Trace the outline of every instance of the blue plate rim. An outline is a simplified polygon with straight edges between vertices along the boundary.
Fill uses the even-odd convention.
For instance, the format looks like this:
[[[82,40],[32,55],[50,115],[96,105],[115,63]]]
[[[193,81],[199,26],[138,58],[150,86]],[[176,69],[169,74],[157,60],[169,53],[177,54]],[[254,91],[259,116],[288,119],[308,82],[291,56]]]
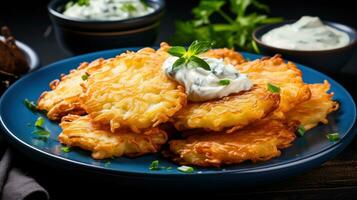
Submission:
[[[268,167],[266,166],[259,166],[252,169],[235,169],[223,171],[223,170],[212,171],[203,173],[180,173],[178,174],[162,173],[134,172],[122,171],[89,164],[73,160],[49,153],[30,145],[23,141],[8,129],[3,119],[3,113],[0,113],[0,123],[2,128],[12,140],[17,142],[36,152],[46,156],[52,159],[57,159],[63,162],[68,162],[83,167],[85,167],[96,170],[100,170],[116,174],[123,174],[131,176],[153,176],[157,177],[166,176],[199,176],[221,174],[225,174],[254,173],[270,171],[289,167],[307,162],[312,161],[314,157],[319,157],[329,152],[334,150],[344,143],[347,137],[342,138],[340,141],[336,142],[329,147],[321,150],[311,155],[294,159],[283,164],[275,163]],[[117,51],[122,52],[129,50],[135,51],[142,47],[131,47],[129,48],[122,48],[100,51],[76,56],[58,61],[41,68],[24,76],[12,85],[5,91],[0,100],[0,109],[3,105],[4,97],[8,95],[13,87],[14,87],[22,81],[26,79],[33,74],[38,73],[51,67],[74,59],[79,59],[86,57],[93,56],[97,54],[103,54]],[[353,122],[346,132],[346,135],[353,134],[352,138],[356,135],[357,131],[352,130],[356,123],[356,105],[350,93],[339,83],[330,77],[316,70],[301,64],[293,62],[299,67],[301,67],[308,71],[324,76],[328,81],[341,89],[347,96],[349,100],[353,105],[353,111],[355,114],[353,118]],[[263,55],[244,52],[240,52],[241,54],[261,58]]]

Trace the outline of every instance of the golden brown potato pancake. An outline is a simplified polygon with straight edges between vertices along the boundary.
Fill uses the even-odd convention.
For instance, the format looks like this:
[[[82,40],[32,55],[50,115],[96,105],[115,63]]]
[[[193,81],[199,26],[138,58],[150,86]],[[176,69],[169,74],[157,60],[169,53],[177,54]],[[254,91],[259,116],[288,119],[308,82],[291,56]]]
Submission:
[[[173,119],[175,126],[178,130],[182,130],[200,128],[216,131],[228,130],[228,132],[241,128],[253,122],[260,120],[276,109],[279,105],[279,94],[270,93],[267,89],[255,86],[250,90],[216,100],[209,101],[201,103],[202,102],[197,103],[191,102],[175,115]]]
[[[309,100],[302,103],[298,105],[291,110],[285,114],[288,120],[295,120],[300,121],[306,130],[308,130],[318,125],[319,122],[326,124],[328,123],[327,116],[330,113],[337,110],[340,104],[332,100],[333,93],[328,93],[330,88],[330,84],[325,80],[323,84],[308,84],[311,91],[311,97]]]
[[[167,44],[163,44],[161,49],[157,51],[151,48],[144,48],[136,52],[128,52],[116,57],[116,66],[106,70],[90,75],[83,87],[84,93],[80,99],[84,108],[94,121],[106,125],[110,125],[112,131],[118,128],[128,127],[135,132],[140,132],[140,129],[155,127],[161,123],[165,122],[186,104],[186,95],[183,87],[167,77],[161,68],[162,64],[169,55],[165,50],[167,49]]]
[[[169,142],[171,152],[165,152],[164,155],[171,157],[173,161],[183,165],[193,165],[205,167],[219,167],[223,165],[236,164],[249,160],[255,162],[268,160],[280,156],[280,149],[289,147],[295,138],[296,122],[285,123],[275,120],[264,120],[229,134],[224,133],[220,134],[214,133],[197,133],[188,137],[187,139],[177,140],[173,140]]]
[[[80,115],[85,114],[85,111],[82,107],[79,102],[79,97],[82,93],[82,87],[79,85],[85,81],[81,77],[86,74],[88,69],[91,69],[92,72],[98,70],[102,66],[105,61],[104,59],[99,59],[89,63],[85,62],[80,65],[77,69],[71,70],[68,75],[61,75],[60,80],[53,80],[50,84],[51,91],[46,91],[42,93],[38,100],[38,108],[41,110],[46,110],[48,118],[52,120],[60,120],[62,116],[69,114],[73,114]]]
[[[237,52],[232,49],[222,48],[218,49],[213,49],[208,51],[203,54],[203,56],[205,56],[213,58],[222,59],[227,63],[234,65],[237,65],[242,63],[246,61],[245,60],[241,54]]]
[[[279,116],[283,116],[282,114],[288,111],[297,105],[309,99],[311,94],[310,90],[307,84],[304,83],[302,79],[302,72],[298,69],[294,63],[290,62],[286,62],[278,55],[270,58],[266,58],[260,59],[253,61],[244,63],[236,66],[241,73],[247,74],[249,78],[253,83],[258,85],[262,87],[267,87],[267,84],[270,83],[276,86],[280,87],[280,103],[279,107],[275,113]]]
[[[114,133],[110,131],[109,127],[105,127],[99,124],[93,123],[88,115],[84,116],[69,115],[62,118],[60,125],[63,131],[59,136],[59,142],[68,146],[76,146],[86,150],[92,151],[92,157],[95,159],[101,159],[114,157],[127,156],[132,157],[150,153],[155,153],[159,151],[161,147],[167,140],[167,134],[158,128],[152,128],[142,133],[135,133],[129,130],[122,130],[114,132]]]

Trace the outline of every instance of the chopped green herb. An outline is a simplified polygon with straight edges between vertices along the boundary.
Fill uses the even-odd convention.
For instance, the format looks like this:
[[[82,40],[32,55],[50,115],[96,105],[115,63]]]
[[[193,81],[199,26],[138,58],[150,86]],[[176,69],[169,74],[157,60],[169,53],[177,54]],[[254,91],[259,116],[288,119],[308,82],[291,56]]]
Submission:
[[[194,170],[195,169],[189,166],[181,166],[177,168],[179,171],[186,173],[192,173]]]
[[[31,133],[34,134],[40,137],[49,138],[50,136],[50,132],[48,130],[41,128],[37,128],[39,129],[36,129]]]
[[[83,81],[86,81],[88,78],[89,77],[88,74],[83,74],[85,75],[81,75],[83,76],[81,77]]]
[[[299,127],[298,127],[296,132],[298,136],[303,137],[301,136],[305,136],[304,135],[306,131],[306,130],[303,125],[299,125]]]
[[[65,146],[61,147],[61,150],[66,153],[67,153],[71,151],[71,147],[69,146]]]
[[[160,169],[159,166],[159,161],[158,160],[154,160],[154,162],[153,160],[149,167],[150,170],[159,170]]]
[[[230,84],[230,80],[226,79],[223,79],[219,81],[218,84],[221,85],[229,85]]]
[[[38,110],[37,104],[36,106],[35,103],[31,101],[27,100],[29,99],[24,99],[24,101],[23,101],[26,107],[33,112],[37,112]]]
[[[141,4],[143,5],[145,10],[147,10],[149,6],[149,4],[144,0],[140,0]]]
[[[327,137],[329,141],[334,142],[338,141],[339,139],[340,141],[340,137],[339,133],[330,133],[332,134],[327,134],[326,137]]]
[[[175,46],[171,47],[168,51],[169,54],[173,56],[179,57],[172,66],[174,70],[180,68],[183,64],[187,65],[188,63],[192,64],[193,67],[200,67],[206,70],[210,70],[210,67],[207,62],[197,56],[198,55],[209,50],[213,46],[213,42],[203,41],[195,41],[188,47],[187,51],[185,47],[181,46]]]
[[[273,93],[280,93],[280,88],[279,87],[274,85],[270,83],[268,83],[267,86],[269,91]]]
[[[122,7],[121,8],[122,11],[130,13],[133,12],[134,12],[138,9],[131,3],[124,3]]]
[[[44,123],[44,118],[42,117],[38,117],[35,123],[35,127],[42,127]]]
[[[112,163],[108,160],[104,162],[104,166],[107,167]]]
[[[90,1],[88,0],[77,0],[77,4],[80,6],[88,6],[90,3]]]

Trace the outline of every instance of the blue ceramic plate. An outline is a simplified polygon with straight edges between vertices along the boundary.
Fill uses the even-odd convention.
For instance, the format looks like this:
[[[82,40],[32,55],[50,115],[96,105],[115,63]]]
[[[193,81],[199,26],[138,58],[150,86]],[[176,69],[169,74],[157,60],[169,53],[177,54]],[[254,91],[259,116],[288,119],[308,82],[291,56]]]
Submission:
[[[297,65],[303,72],[304,80],[308,83],[320,83],[327,79],[331,84],[331,91],[335,92],[334,99],[340,102],[340,110],[328,116],[330,123],[326,125],[320,125],[307,133],[304,137],[296,139],[293,146],[283,151],[281,156],[273,160],[253,164],[249,162],[220,169],[205,169],[197,168],[191,175],[179,172],[176,165],[158,155],[149,155],[133,159],[125,158],[98,161],[91,158],[89,152],[76,149],[68,153],[61,152],[61,144],[57,141],[57,137],[61,130],[57,123],[46,120],[45,125],[51,132],[51,137],[46,141],[39,140],[32,133],[34,123],[40,114],[34,114],[25,107],[22,101],[26,98],[35,101],[43,91],[48,90],[49,82],[59,77],[61,73],[66,73],[71,69],[76,68],[81,62],[94,60],[100,57],[110,58],[128,49],[119,49],[114,50],[104,51],[83,55],[57,62],[24,77],[9,88],[1,99],[0,110],[1,124],[6,135],[15,146],[33,158],[59,166],[76,169],[80,168],[100,174],[109,174],[133,180],[160,181],[184,182],[194,184],[208,185],[210,180],[221,181],[228,184],[233,183],[237,186],[242,185],[256,184],[288,177],[317,166],[330,159],[338,153],[351,141],[355,134],[353,130],[356,116],[356,107],[350,95],[340,84],[323,74],[302,65]],[[171,166],[172,170],[165,170],[149,171],[149,165],[154,160],[159,160],[162,166]],[[339,142],[331,142],[326,139],[326,133],[339,132],[342,138]],[[262,56],[244,53],[245,57],[252,60]],[[137,50],[135,47],[128,50]]]

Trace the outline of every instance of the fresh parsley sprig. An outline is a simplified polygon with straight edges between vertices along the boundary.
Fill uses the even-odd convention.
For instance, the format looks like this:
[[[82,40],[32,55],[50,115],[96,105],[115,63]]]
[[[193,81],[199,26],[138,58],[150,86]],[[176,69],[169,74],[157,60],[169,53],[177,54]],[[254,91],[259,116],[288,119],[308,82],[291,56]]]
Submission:
[[[188,65],[189,64],[194,67],[200,67],[206,70],[210,70],[210,67],[208,63],[202,59],[198,57],[198,55],[207,51],[212,48],[212,47],[214,43],[213,42],[205,41],[199,41],[195,40],[188,48],[187,51],[185,47],[181,46],[175,46],[171,47],[168,51],[169,54],[173,56],[180,57],[174,63],[172,67],[174,71],[184,65]]]
[[[194,18],[186,21],[176,21],[176,31],[172,39],[171,43],[180,45],[184,45],[195,40],[211,40],[216,42],[215,47],[222,47],[235,48],[241,50],[252,51],[259,52],[257,45],[253,42],[252,33],[259,25],[274,23],[282,21],[282,18],[276,18],[268,17],[267,15],[258,13],[257,11],[269,12],[269,7],[266,5],[261,3],[257,0],[200,0],[199,4],[192,11]]]

